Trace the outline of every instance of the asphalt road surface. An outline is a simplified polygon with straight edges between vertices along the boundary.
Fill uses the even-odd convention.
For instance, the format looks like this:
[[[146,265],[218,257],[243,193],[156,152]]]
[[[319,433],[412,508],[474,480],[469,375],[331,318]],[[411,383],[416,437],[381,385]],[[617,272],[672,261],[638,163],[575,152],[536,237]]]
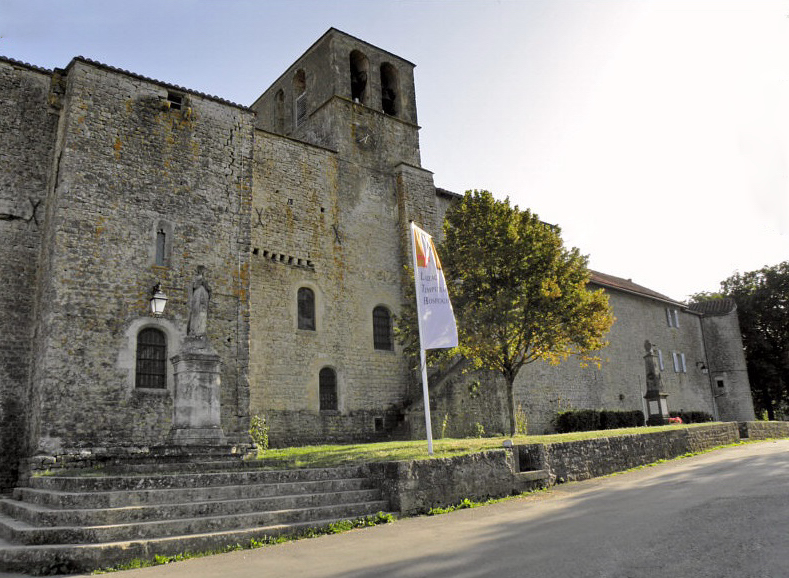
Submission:
[[[314,577],[375,578],[447,577],[632,578],[653,577],[778,578],[789,577],[789,439],[734,447],[615,476],[560,486],[548,492],[440,516],[405,519],[392,524],[269,547],[114,574],[118,578],[242,578]]]

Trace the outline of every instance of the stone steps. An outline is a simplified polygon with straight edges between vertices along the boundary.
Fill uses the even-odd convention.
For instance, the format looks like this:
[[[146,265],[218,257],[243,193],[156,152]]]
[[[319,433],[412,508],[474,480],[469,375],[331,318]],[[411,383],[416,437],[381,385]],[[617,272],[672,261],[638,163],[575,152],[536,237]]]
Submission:
[[[359,466],[304,470],[263,470],[258,467],[240,469],[233,465],[225,471],[175,473],[106,475],[90,470],[83,473],[31,477],[27,486],[16,488],[10,498],[0,498],[0,571],[47,572],[53,568],[57,571],[87,571],[132,559],[218,549],[229,545],[314,527],[322,527],[334,521],[357,518],[388,510],[388,505]]]

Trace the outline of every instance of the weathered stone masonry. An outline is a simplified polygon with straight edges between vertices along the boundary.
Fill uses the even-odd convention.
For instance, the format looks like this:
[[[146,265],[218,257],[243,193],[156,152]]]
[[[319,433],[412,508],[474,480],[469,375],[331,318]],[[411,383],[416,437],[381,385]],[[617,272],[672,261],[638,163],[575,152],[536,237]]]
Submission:
[[[413,63],[331,28],[248,108],[81,58],[54,72],[0,58],[0,240],[4,246],[0,269],[0,490],[14,484],[20,458],[141,453],[168,442],[173,410],[173,368],[169,360],[179,352],[186,332],[188,290],[200,264],[213,291],[209,307],[208,338],[221,358],[221,426],[230,444],[246,443],[250,414],[267,417],[273,445],[422,435],[418,387],[409,362],[391,335],[391,324],[404,302],[403,267],[411,258],[407,232],[410,219],[439,237],[444,213],[458,195],[435,187],[432,173],[421,166]],[[558,367],[530,366],[516,382],[516,394],[533,433],[543,433],[557,410],[582,407],[642,409],[642,343],[648,338],[662,349],[670,410],[704,410],[723,419],[749,420],[753,414],[735,310],[695,310],[623,279],[596,273],[592,281],[609,293],[617,320],[600,367],[583,368],[571,360]],[[444,377],[434,393],[433,423],[438,433],[447,415],[446,435],[502,431],[507,423],[500,380],[485,371]],[[148,329],[162,338],[155,350],[166,356],[158,388],[138,384],[139,337]],[[163,317],[151,316],[147,302],[157,282],[169,298]]]

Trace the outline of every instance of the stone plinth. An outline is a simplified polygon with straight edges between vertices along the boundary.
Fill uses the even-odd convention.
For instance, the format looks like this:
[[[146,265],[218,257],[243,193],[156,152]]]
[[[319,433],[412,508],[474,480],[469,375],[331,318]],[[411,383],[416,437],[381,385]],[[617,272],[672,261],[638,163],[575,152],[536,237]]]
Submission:
[[[221,358],[212,348],[205,337],[187,337],[180,352],[171,359],[174,366],[174,381],[175,385],[173,423],[169,436],[169,443],[181,445],[221,445],[227,443],[220,422],[220,379]]]

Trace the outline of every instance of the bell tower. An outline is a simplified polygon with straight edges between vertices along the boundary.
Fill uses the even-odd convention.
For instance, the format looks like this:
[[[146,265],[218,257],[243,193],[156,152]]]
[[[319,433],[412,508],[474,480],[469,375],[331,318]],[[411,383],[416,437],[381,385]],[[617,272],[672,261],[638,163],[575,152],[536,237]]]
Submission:
[[[335,150],[342,157],[376,157],[390,168],[400,163],[420,167],[417,117],[413,70],[414,64],[332,27],[317,41],[251,105],[257,114],[257,128]]]

